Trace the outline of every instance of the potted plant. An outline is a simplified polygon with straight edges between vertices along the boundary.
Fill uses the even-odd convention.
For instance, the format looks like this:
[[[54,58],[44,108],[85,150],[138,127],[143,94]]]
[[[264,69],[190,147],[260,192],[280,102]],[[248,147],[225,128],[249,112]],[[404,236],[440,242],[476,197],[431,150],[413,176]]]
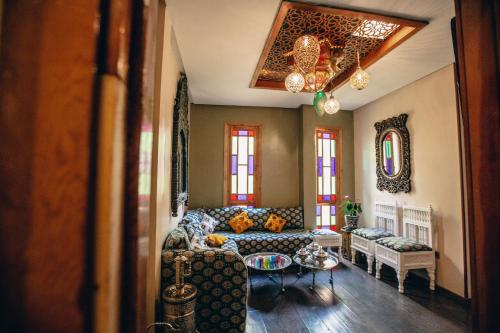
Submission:
[[[356,202],[351,200],[349,196],[345,196],[342,204],[341,207],[343,209],[346,226],[349,229],[355,229],[358,227],[358,223],[360,215],[362,212],[362,208],[361,203]]]

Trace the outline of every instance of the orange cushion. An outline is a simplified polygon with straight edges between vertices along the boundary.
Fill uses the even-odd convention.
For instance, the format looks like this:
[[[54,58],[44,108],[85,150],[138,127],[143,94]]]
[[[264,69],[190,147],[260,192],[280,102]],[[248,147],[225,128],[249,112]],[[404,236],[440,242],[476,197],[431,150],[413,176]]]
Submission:
[[[205,241],[209,246],[216,247],[220,247],[228,238],[222,235],[218,234],[210,234],[206,236]]]
[[[264,227],[272,232],[278,233],[282,233],[281,232],[284,227],[286,223],[286,220],[285,220],[279,216],[273,213],[272,215],[271,213],[267,221],[264,225]]]
[[[248,216],[246,212],[243,212],[233,217],[228,223],[230,225],[234,232],[239,234],[245,231],[254,225],[252,221]]]

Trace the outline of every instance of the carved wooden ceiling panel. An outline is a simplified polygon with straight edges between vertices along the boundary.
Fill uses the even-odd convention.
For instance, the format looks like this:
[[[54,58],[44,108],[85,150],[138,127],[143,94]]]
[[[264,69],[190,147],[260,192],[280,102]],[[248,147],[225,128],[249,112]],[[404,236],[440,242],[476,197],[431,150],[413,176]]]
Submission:
[[[426,22],[416,21],[356,11],[284,1],[281,5],[261,56],[250,85],[253,87],[285,90],[284,83],[285,78],[291,71],[284,54],[291,52],[296,39],[305,34],[315,35],[319,40],[328,39],[332,45],[344,47],[344,58],[339,65],[339,70],[327,90],[333,89],[345,82],[356,68],[356,54],[359,50],[362,67],[366,67],[373,63],[413,34],[425,26]]]

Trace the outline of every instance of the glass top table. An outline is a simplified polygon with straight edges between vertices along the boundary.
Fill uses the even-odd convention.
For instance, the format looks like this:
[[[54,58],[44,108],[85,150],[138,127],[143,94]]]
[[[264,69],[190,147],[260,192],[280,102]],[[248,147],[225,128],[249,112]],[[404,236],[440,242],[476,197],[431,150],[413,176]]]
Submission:
[[[274,280],[270,273],[276,271],[281,271],[281,291],[285,291],[283,283],[283,277],[284,269],[291,265],[292,259],[288,256],[283,254],[271,252],[262,252],[249,255],[244,258],[244,262],[246,266],[254,270],[266,271],[269,273],[268,276],[273,282]],[[250,285],[252,289],[253,287],[251,275],[251,271],[249,269],[249,275]]]
[[[312,270],[313,275],[313,279],[312,284],[310,287],[311,290],[315,288],[316,275],[316,271],[323,271],[330,270],[330,277],[329,281],[333,288],[333,268],[339,264],[339,261],[337,257],[333,255],[328,253],[328,256],[325,261],[321,264],[314,259],[312,255],[307,256],[303,261],[298,254],[293,256],[293,261],[300,266],[300,272],[297,274],[299,278],[302,276],[302,268],[304,267]]]

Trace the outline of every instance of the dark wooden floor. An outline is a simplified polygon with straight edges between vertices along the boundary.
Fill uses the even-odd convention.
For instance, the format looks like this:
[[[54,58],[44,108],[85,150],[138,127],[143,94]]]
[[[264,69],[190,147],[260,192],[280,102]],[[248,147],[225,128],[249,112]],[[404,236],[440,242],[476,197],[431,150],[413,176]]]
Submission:
[[[285,293],[279,293],[279,286],[268,279],[266,275],[252,275],[254,288],[249,292],[247,328],[247,333],[302,332],[423,332],[469,332],[470,315],[468,307],[442,293],[432,293],[422,284],[422,280],[410,275],[405,282],[406,292],[403,296],[398,293],[396,276],[393,270],[385,267],[382,271],[382,280],[377,280],[366,273],[366,268],[352,265],[344,260],[344,264],[335,269],[333,293],[329,281],[329,272],[317,273],[317,286],[314,292],[309,290],[313,274],[309,273],[297,280],[295,267],[290,267],[285,276]]]

